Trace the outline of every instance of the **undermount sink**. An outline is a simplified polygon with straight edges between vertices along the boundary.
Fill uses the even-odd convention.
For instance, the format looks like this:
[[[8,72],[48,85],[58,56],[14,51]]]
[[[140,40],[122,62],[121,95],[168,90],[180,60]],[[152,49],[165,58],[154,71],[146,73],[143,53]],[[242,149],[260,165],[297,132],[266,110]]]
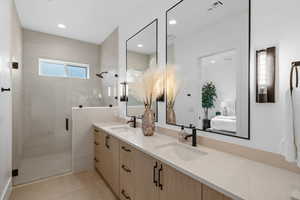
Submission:
[[[111,130],[121,132],[128,132],[132,130],[127,126],[117,126],[119,127],[114,127],[110,128]]]
[[[157,146],[157,151],[162,154],[165,154],[166,156],[175,157],[184,161],[190,161],[195,160],[202,156],[207,155],[207,153],[193,147],[187,146],[187,145],[174,142],[175,143],[171,143],[163,145]]]

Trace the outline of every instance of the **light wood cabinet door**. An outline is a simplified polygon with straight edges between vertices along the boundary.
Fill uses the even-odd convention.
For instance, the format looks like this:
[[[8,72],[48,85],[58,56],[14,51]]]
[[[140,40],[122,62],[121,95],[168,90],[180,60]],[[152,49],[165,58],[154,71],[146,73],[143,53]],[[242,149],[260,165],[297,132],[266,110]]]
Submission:
[[[203,194],[202,193],[203,200],[231,200],[231,198],[225,196],[221,193],[218,192],[203,184],[202,186]]]
[[[96,169],[100,172],[103,177],[108,184],[116,195],[119,195],[119,140],[111,136],[105,132],[97,129],[94,129],[95,139],[95,165]]]
[[[111,183],[112,175],[111,167],[112,159],[110,154],[110,150],[107,144],[109,137],[105,132],[102,132],[103,140],[103,148],[101,150],[101,169],[101,173],[106,182],[109,184]]]
[[[97,129],[94,129],[94,139],[95,137],[94,142],[94,152],[95,156],[94,160],[95,162],[95,166],[96,170],[100,173],[102,173],[102,171],[103,165],[102,167],[103,161],[103,157],[104,143],[104,139],[103,132]]]
[[[201,200],[202,198],[202,184],[185,175],[171,167],[167,165],[163,164],[159,167],[163,167],[162,168],[160,175],[160,200],[183,200],[181,199],[188,200]]]
[[[112,181],[111,186],[115,194],[119,195],[119,140],[113,137],[112,136],[109,140],[109,142],[111,153],[111,162],[112,162],[110,167],[111,169],[112,177]]]
[[[135,198],[135,149],[129,145],[120,141],[120,192],[120,199],[123,200],[134,200]]]
[[[119,195],[119,141],[115,138],[105,133],[104,134],[104,143],[103,162],[103,172],[102,174],[108,184],[116,195]]]
[[[132,169],[124,167],[123,163],[122,165],[121,163],[120,172],[120,199],[123,200],[134,200],[135,198],[135,190],[136,192],[135,183],[135,175]]]
[[[157,186],[156,185],[157,180],[158,176],[157,175],[158,163],[156,160],[149,156],[139,151],[136,151],[135,156],[135,200],[158,200],[159,198],[159,191]]]

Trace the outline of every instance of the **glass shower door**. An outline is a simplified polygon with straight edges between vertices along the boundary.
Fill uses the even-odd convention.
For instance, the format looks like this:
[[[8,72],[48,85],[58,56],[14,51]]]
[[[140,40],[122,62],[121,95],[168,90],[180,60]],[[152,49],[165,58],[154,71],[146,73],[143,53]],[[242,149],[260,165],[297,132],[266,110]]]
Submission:
[[[71,107],[69,99],[70,97],[70,79],[64,78],[44,77],[40,76],[36,77],[24,80],[25,96],[24,119],[23,124],[24,128],[22,146],[22,155],[17,166],[19,174],[13,181],[15,185],[31,182],[35,180],[65,173],[71,171],[71,134],[70,125]]]

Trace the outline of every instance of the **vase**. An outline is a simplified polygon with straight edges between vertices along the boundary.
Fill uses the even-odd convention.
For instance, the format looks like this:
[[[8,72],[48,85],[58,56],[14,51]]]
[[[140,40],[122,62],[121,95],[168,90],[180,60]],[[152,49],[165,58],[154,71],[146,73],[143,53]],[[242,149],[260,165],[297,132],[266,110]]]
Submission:
[[[167,123],[172,124],[176,124],[176,115],[174,110],[173,107],[167,107]]]
[[[154,113],[151,109],[147,108],[146,109],[143,116],[142,121],[142,129],[144,136],[150,136],[154,135],[155,127],[155,117]]]
[[[211,128],[210,121],[209,119],[203,119],[203,130],[207,130],[207,129]]]

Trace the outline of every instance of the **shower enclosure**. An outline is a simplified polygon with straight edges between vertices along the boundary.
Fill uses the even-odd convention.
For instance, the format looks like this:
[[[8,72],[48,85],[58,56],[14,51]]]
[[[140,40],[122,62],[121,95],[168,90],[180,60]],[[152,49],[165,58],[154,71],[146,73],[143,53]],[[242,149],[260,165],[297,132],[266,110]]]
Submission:
[[[18,137],[15,145],[15,150],[13,168],[18,170],[18,176],[13,178],[13,184],[16,185],[31,182],[43,178],[66,173],[71,171],[72,132],[71,127],[72,120],[71,115],[72,107],[78,107],[81,105],[85,107],[97,107],[102,106],[102,101],[99,97],[101,81],[94,75],[88,79],[53,77],[42,76],[35,74],[31,74],[26,71],[24,72],[23,89],[24,96],[23,103],[23,126],[22,137]]]

